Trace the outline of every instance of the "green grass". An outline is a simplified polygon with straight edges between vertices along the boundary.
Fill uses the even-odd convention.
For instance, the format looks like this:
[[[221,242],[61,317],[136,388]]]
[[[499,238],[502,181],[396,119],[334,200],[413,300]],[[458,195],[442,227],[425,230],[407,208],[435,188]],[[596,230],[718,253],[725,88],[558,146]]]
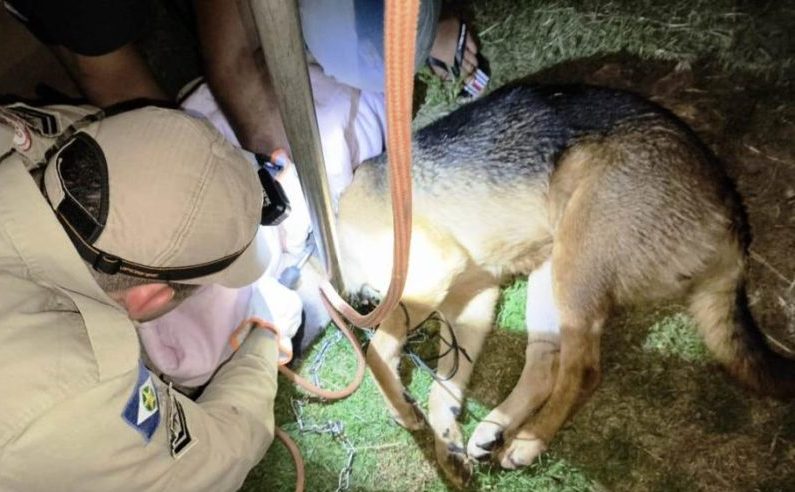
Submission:
[[[771,1],[748,2],[732,0],[619,0],[609,1],[587,0],[498,0],[486,2],[466,2],[462,5],[456,4],[464,18],[472,18],[482,44],[482,51],[489,60],[492,68],[491,88],[545,69],[561,62],[611,53],[623,52],[636,55],[643,59],[666,60],[689,63],[704,59],[718,64],[727,71],[749,72],[765,78],[785,82],[795,78],[795,52],[791,38],[792,27],[795,23],[795,8],[791,3]],[[421,79],[428,87],[425,104],[415,121],[416,126],[421,126],[456,106],[455,91],[426,69],[421,74]]]
[[[525,330],[525,311],[526,301],[527,281],[522,278],[502,288],[500,307],[497,312],[497,322],[500,327],[513,332],[523,333]]]
[[[495,491],[562,491],[643,490],[658,491],[733,490],[705,485],[713,470],[736,469],[741,478],[735,490],[752,490],[745,487],[759,483],[759,490],[786,490],[781,479],[795,460],[795,422],[787,406],[753,399],[716,371],[692,329],[692,321],[674,306],[648,311],[629,311],[612,320],[603,344],[605,380],[594,396],[554,441],[550,452],[524,471],[505,471],[490,465],[478,465],[470,490]],[[360,389],[348,399],[329,403],[309,398],[282,378],[276,406],[277,423],[297,441],[306,462],[308,491],[336,491],[339,475],[349,459],[344,438],[356,449],[350,476],[350,491],[451,491],[436,467],[432,439],[428,431],[409,433],[392,422],[369,373]],[[467,436],[479,421],[508,394],[521,369],[525,337],[521,330],[526,283],[520,280],[506,286],[499,307],[498,327],[487,343],[472,380],[470,396],[461,423]],[[340,388],[348,382],[354,368],[354,357],[346,342],[332,328],[317,342],[303,367],[304,375],[325,342],[332,343],[319,373],[325,387]],[[291,490],[295,482],[292,460],[278,441],[249,476],[243,491]],[[425,411],[431,376],[404,360],[407,386]],[[300,431],[292,407],[293,399],[302,402],[301,417],[304,429],[340,422],[343,436]],[[425,357],[435,354],[434,326],[430,326],[427,340],[412,348]],[[749,444],[760,437],[778,439],[774,455],[733,454],[740,450],[769,451],[768,442]]]
[[[345,436],[356,449],[353,464],[351,490],[384,491],[443,491],[449,489],[435,466],[432,438],[428,432],[409,433],[391,421],[376,387],[369,373],[359,390],[349,398],[331,403],[324,403],[307,397],[281,377],[276,407],[277,424],[289,433],[300,446],[306,463],[308,490],[336,491],[339,473],[345,466],[348,454],[342,440],[334,435],[300,431],[292,407],[293,399],[302,402],[301,418],[306,428],[340,421]],[[526,470],[510,472],[484,465],[478,467],[472,490],[496,490],[583,491],[592,490],[593,484],[576,466],[559,457],[545,456],[541,461]],[[354,370],[354,357],[346,342],[330,328],[315,345],[303,367],[304,374],[325,342],[332,343],[319,373],[324,384],[334,388],[341,387],[349,380]],[[243,490],[290,490],[295,480],[291,458],[278,442],[272,446],[265,459],[249,476]],[[525,282],[521,281],[506,287],[500,310],[509,320],[523,319]],[[433,379],[426,371],[415,369],[408,371],[407,388],[418,400],[422,408],[427,411],[426,399]],[[478,391],[482,399],[474,397],[468,401],[462,424],[468,434],[493,405],[481,401],[493,387],[487,387],[486,392]],[[524,337],[514,333],[518,326],[501,325],[490,343],[517,345],[524,343]],[[422,328],[429,333],[427,341],[413,348],[426,357],[434,354],[437,348],[433,334],[437,328]],[[502,379],[498,390],[504,397],[517,373]],[[501,362],[487,355],[480,364],[488,366]],[[521,368],[521,359],[513,359],[514,368]],[[404,357],[404,365],[411,367],[409,360]],[[479,386],[477,376],[472,383]]]
[[[671,357],[677,357],[689,362],[696,362],[708,359],[708,353],[702,339],[698,336],[694,322],[686,314],[676,313],[659,320],[650,327],[648,335],[643,343],[643,349]]]

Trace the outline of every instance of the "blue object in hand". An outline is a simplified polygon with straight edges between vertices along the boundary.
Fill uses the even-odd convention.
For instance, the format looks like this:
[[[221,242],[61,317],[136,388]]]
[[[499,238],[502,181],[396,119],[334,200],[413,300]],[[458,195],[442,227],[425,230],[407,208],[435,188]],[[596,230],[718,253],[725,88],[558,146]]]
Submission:
[[[278,279],[279,283],[290,289],[295,290],[300,279],[301,269],[308,260],[314,250],[314,241],[310,239],[309,244],[306,249],[304,254],[297,263],[283,270]]]

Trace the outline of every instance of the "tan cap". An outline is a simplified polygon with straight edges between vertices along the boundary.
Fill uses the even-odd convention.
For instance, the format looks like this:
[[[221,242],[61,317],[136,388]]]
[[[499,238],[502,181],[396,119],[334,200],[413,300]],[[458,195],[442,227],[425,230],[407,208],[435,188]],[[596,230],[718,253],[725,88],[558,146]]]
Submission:
[[[44,174],[44,192],[81,255],[98,270],[107,273],[122,273],[144,278],[199,284],[215,283],[229,287],[239,287],[252,283],[264,272],[270,258],[259,233],[263,201],[263,191],[254,165],[206,121],[176,110],[146,107],[101,119],[79,130],[51,157]],[[95,186],[100,193],[99,206],[89,211],[71,190],[78,169],[86,170],[86,159],[96,179]]]

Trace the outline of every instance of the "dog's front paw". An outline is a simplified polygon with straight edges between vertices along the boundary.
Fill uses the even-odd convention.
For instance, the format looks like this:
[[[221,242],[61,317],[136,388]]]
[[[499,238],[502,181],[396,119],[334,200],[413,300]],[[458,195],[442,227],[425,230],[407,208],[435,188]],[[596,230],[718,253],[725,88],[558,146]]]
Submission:
[[[474,432],[468,441],[467,450],[468,455],[472,458],[479,461],[486,460],[504,444],[504,432],[501,426],[493,422],[487,421],[482,421],[476,428]]]
[[[532,435],[525,437],[514,437],[510,442],[499,454],[500,465],[506,469],[515,469],[528,466],[547,449],[546,443],[541,439]]]
[[[437,460],[441,467],[445,475],[453,485],[460,489],[466,486],[470,481],[472,477],[474,469],[474,462],[468,457],[461,440],[455,440],[441,439],[437,438],[435,447]]]

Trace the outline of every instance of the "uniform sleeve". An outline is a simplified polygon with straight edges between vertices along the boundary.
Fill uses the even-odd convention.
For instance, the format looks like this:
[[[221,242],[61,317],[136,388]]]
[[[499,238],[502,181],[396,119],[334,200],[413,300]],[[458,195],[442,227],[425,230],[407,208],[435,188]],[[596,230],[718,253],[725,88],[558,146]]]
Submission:
[[[108,490],[217,492],[238,490],[249,471],[263,456],[272,441],[274,425],[273,406],[277,388],[277,345],[271,334],[263,330],[253,330],[236,353],[217,373],[200,398],[195,402],[168,387],[147,370],[120,381],[113,380],[76,396],[40,418],[4,450],[0,448],[0,489],[11,491],[63,490],[104,491]],[[152,398],[155,393],[157,400],[155,409]]]
[[[177,454],[176,459],[170,455],[164,466],[164,473],[172,474],[169,480],[173,486],[183,487],[187,490],[237,490],[252,467],[259,462],[272,442],[274,435],[274,401],[277,389],[277,369],[278,347],[272,335],[264,330],[253,330],[232,359],[216,374],[196,403],[174,391],[173,399],[166,398],[164,404],[171,421],[163,422],[169,427],[169,452]],[[173,440],[185,436],[179,434],[180,421],[179,411],[184,412],[186,430],[191,440],[178,449],[171,449],[182,444]]]

